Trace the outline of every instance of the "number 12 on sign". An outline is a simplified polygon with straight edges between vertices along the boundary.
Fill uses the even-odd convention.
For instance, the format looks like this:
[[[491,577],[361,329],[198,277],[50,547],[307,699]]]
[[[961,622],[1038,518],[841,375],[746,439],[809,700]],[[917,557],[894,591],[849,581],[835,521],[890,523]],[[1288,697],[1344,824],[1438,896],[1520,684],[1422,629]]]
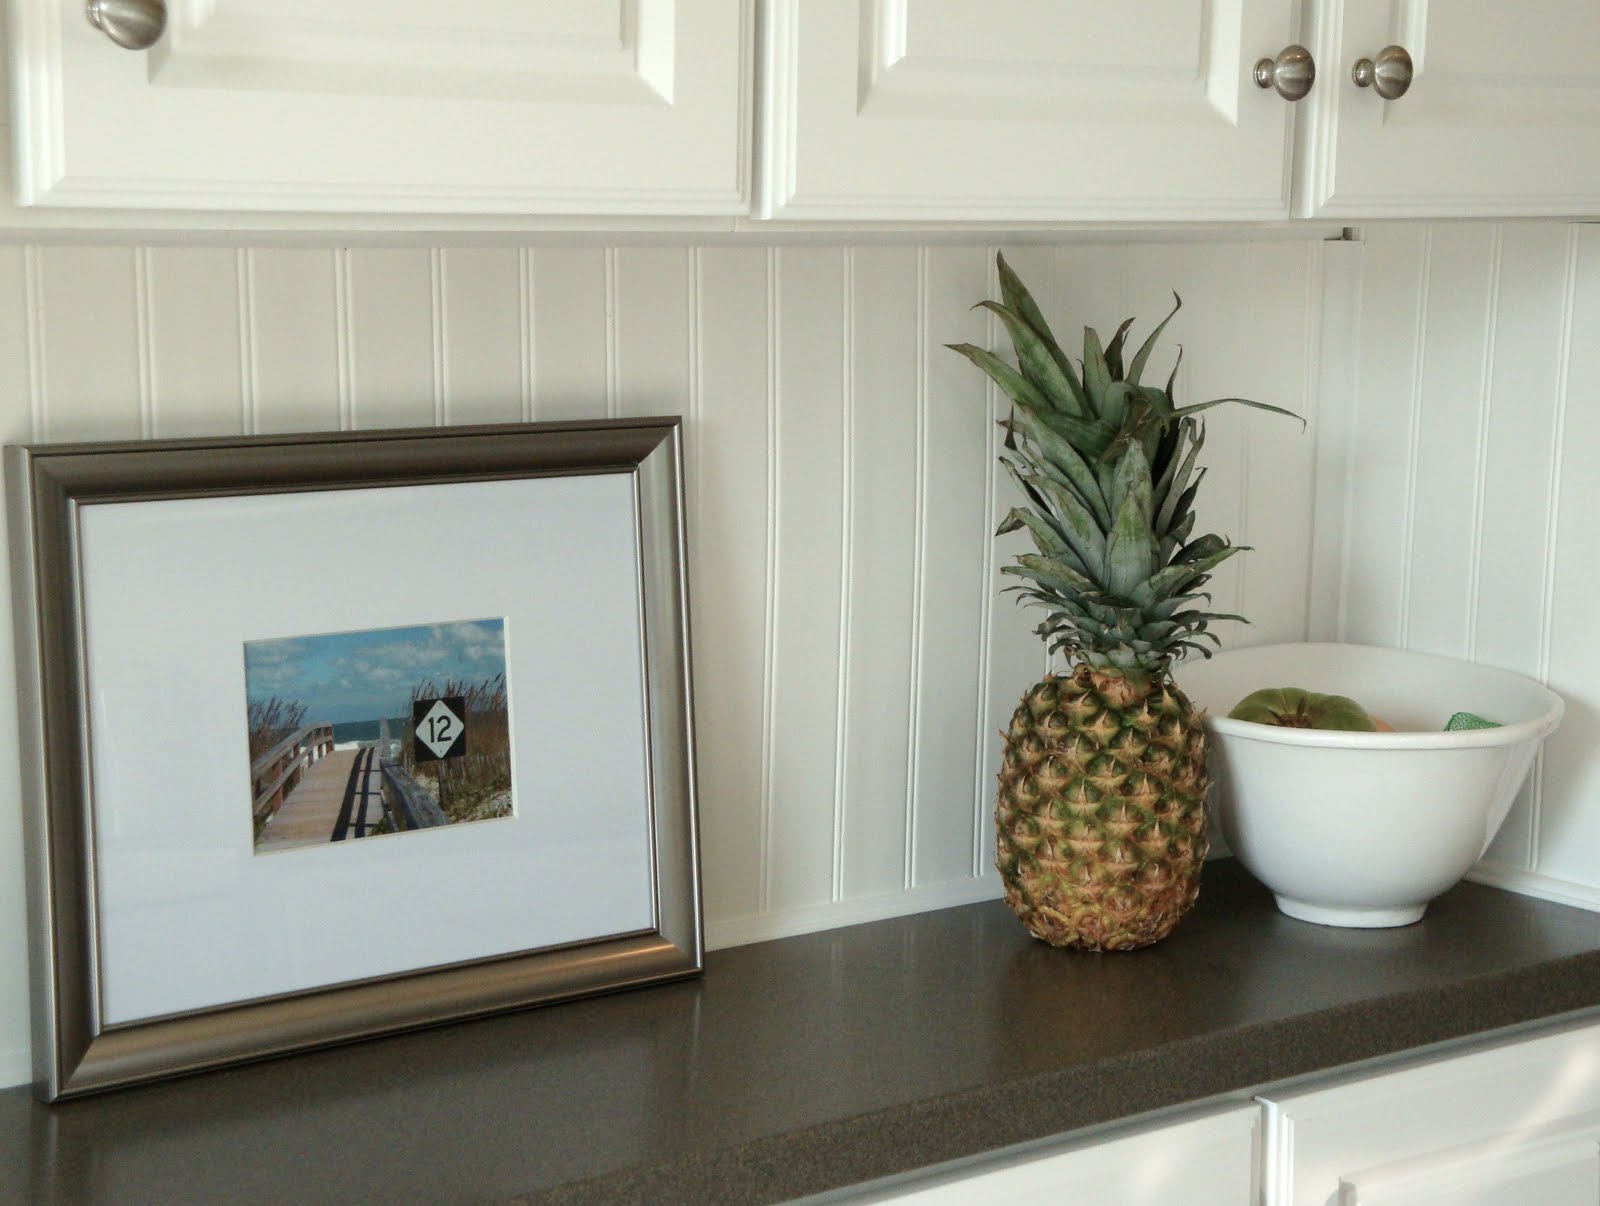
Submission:
[[[467,710],[464,696],[451,696],[418,699],[413,702],[412,717],[414,744],[414,757],[417,762],[441,760],[458,756],[465,752],[467,724]]]

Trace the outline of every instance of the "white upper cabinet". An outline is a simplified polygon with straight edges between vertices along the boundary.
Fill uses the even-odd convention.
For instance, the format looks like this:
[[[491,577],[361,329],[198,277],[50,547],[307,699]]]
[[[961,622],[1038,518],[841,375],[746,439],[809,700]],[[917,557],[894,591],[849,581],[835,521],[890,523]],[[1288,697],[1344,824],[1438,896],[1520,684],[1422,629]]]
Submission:
[[[124,50],[86,21],[84,0],[10,0],[18,202],[64,206],[452,213],[711,215],[746,213],[752,12],[747,0],[169,0],[166,34],[149,50]]]
[[[1119,0],[769,0],[763,42],[764,100],[757,216],[789,219],[1043,221],[1235,220],[1284,218],[1289,214],[1288,146],[1293,106],[1250,79],[1256,58],[1275,54],[1291,40],[1293,5],[1287,0]]]
[[[94,0],[118,6],[165,7],[168,27],[149,50],[124,50],[85,19],[85,0],[9,0],[16,203],[106,211],[439,215],[464,225],[537,217],[728,220],[754,216],[840,225],[907,221],[944,224],[1192,222],[1600,213],[1600,2],[1428,3],[1423,0],[749,0]],[[1298,41],[1312,50],[1317,80],[1296,104],[1256,82],[1253,67]],[[1389,99],[1352,81],[1352,65],[1396,44],[1414,63],[1409,91]]]
[[[1316,217],[1578,215],[1600,213],[1600,5],[1593,0],[1522,0],[1518,3],[1427,3],[1422,0],[1329,0],[1313,7],[1315,29],[1309,39],[1320,75],[1301,120],[1296,213]],[[1390,101],[1352,82],[1352,66],[1391,44],[1403,47],[1414,61],[1410,90]]]

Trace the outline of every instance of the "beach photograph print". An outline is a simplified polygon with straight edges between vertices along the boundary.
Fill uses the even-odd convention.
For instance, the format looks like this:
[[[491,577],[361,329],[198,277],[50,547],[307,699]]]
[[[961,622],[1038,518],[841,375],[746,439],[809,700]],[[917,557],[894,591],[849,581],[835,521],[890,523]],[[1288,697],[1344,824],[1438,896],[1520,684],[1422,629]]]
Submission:
[[[254,850],[257,854],[512,816],[513,810],[504,619],[478,620],[245,642],[244,649]]]

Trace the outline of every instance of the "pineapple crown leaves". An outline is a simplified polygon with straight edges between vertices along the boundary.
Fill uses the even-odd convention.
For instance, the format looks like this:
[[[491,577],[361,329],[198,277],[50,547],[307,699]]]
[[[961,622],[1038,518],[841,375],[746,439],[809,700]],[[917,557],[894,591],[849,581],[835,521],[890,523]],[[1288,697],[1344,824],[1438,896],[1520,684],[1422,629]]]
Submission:
[[[1179,408],[1173,399],[1177,362],[1164,388],[1144,384],[1142,377],[1160,337],[1183,304],[1175,292],[1174,307],[1127,359],[1128,338],[1134,319],[1124,320],[1104,346],[1094,328],[1085,328],[1081,361],[1066,356],[1024,283],[999,254],[997,264],[1002,300],[977,303],[1005,325],[1016,359],[1015,365],[972,343],[947,345],[977,365],[1012,401],[1001,461],[1029,504],[1012,508],[995,534],[1027,529],[1038,552],[1020,555],[1002,571],[1024,581],[1009,589],[1044,608],[1045,618],[1036,630],[1050,650],[1138,679],[1166,672],[1172,662],[1194,651],[1210,656],[1211,623],[1243,617],[1209,611],[1210,597],[1201,590],[1215,566],[1243,549],[1214,534],[1191,537],[1195,521],[1193,503],[1206,470],[1195,464],[1204,440],[1203,412],[1229,402],[1299,418],[1281,407],[1230,396]]]

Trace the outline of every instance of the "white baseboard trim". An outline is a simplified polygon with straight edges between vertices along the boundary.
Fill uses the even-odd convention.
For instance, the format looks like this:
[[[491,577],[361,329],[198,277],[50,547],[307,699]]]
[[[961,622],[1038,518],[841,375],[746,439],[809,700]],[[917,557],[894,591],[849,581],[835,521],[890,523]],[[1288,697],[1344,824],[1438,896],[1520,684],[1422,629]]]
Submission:
[[[909,890],[792,909],[777,913],[752,915],[707,922],[706,941],[708,950],[723,949],[922,912],[1000,898],[1004,892],[997,873],[978,878],[971,877],[915,887]]]
[[[1481,862],[1465,876],[1469,880],[1545,900],[1600,912],[1600,888],[1547,876],[1523,869],[1494,863]]]
[[[798,908],[776,913],[752,915],[706,922],[706,944],[708,950],[722,949],[933,910],[1001,898],[1004,892],[997,873],[992,872],[980,878],[966,878],[920,886],[910,890]],[[1219,832],[1214,833],[1207,860],[1232,857]]]
[[[32,1079],[31,1052],[27,1047],[14,1049],[0,1049],[0,1090],[30,1084]]]

